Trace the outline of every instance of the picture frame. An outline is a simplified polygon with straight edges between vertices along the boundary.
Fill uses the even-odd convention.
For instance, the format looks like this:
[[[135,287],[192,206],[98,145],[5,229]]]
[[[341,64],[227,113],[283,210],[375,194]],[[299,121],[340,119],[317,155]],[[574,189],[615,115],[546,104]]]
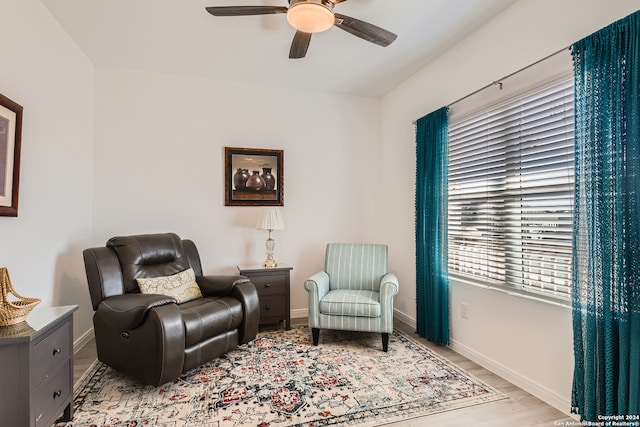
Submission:
[[[225,206],[284,206],[284,192],[283,188],[284,178],[284,150],[249,148],[225,147]]]
[[[21,139],[23,107],[0,93],[0,216],[18,217],[18,200],[20,168]]]

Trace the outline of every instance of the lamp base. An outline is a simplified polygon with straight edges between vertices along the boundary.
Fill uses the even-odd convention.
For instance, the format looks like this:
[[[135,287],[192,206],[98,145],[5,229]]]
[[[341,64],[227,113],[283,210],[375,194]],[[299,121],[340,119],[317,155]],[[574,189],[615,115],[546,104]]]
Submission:
[[[263,267],[268,268],[272,268],[277,267],[277,264],[273,256],[275,245],[275,241],[271,237],[271,230],[269,230],[269,236],[266,242],[266,251],[267,257],[263,264]]]
[[[277,263],[270,254],[264,262],[263,265],[263,267],[268,268],[273,268],[277,267]]]

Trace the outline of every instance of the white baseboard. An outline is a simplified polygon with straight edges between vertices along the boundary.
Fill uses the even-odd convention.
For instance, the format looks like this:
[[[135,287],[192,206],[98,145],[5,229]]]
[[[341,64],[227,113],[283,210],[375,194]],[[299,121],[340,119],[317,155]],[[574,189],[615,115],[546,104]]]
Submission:
[[[76,340],[74,341],[73,346],[73,351],[75,355],[85,344],[87,344],[94,336],[94,331],[92,327]]]
[[[451,340],[450,348],[457,353],[477,363],[497,375],[524,390],[564,413],[569,415],[571,403],[566,397],[562,396],[542,385],[541,385],[519,373],[484,355],[468,347],[455,340]]]
[[[308,309],[306,308],[302,309],[294,309],[290,310],[290,317],[293,318],[304,318],[308,317]]]
[[[394,318],[395,318],[415,328],[417,324],[417,320],[396,309],[394,309]]]

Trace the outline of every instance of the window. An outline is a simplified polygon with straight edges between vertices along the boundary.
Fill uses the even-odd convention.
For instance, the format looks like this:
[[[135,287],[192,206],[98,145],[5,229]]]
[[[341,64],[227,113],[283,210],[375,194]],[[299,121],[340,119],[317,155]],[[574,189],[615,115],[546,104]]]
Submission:
[[[574,166],[573,79],[568,79],[535,91],[471,117],[452,121],[449,126],[448,145],[448,266],[450,275],[473,283],[536,293],[565,299],[570,297],[571,275]]]

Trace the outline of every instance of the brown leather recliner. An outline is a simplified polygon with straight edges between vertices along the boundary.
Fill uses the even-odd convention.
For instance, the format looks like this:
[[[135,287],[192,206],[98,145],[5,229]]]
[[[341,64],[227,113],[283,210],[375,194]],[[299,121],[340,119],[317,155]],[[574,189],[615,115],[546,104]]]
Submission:
[[[244,276],[203,276],[200,258],[195,244],[189,240],[182,240],[174,233],[112,237],[104,247],[90,248],[82,251],[94,313],[93,320],[98,359],[119,371],[150,385],[161,385],[202,364],[254,339],[257,333],[259,317],[259,302],[255,286]],[[157,294],[142,294],[135,279],[168,276],[193,268],[202,297],[180,304],[173,297]]]

